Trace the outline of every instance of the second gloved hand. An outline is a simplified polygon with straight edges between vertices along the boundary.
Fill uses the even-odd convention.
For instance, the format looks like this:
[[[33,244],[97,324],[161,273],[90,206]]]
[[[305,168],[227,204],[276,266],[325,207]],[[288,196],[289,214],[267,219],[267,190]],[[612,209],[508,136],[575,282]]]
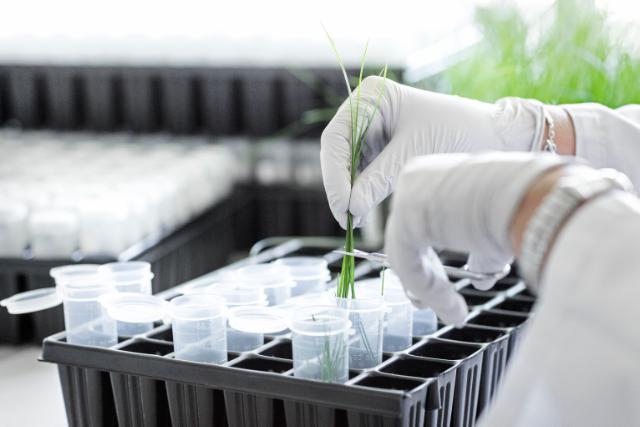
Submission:
[[[442,275],[439,260],[432,256],[432,246],[453,250],[479,254],[497,269],[512,259],[512,252],[509,231],[513,217],[528,189],[542,174],[564,163],[560,157],[546,154],[536,156],[528,153],[488,153],[481,155],[456,154],[423,156],[411,160],[399,177],[391,211],[386,230],[385,249],[392,267],[398,275],[409,298],[419,308],[431,307],[445,323],[462,324],[467,314],[466,303],[446,277]]]

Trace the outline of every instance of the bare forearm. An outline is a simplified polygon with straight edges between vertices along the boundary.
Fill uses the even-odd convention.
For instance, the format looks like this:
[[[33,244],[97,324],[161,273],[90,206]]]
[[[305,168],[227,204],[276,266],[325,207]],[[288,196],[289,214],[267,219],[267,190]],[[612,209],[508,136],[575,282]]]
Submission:
[[[553,120],[555,127],[555,142],[557,146],[557,153],[561,155],[575,156],[576,152],[576,139],[574,126],[570,116],[565,109],[559,106],[551,105],[547,105],[545,108]],[[545,142],[548,137],[549,133],[549,127],[547,123],[545,123],[544,136],[541,149],[544,149]]]

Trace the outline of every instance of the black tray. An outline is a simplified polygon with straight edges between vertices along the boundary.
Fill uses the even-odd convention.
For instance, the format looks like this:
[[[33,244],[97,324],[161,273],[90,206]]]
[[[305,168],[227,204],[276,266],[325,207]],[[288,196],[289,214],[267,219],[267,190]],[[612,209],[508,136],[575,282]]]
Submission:
[[[257,426],[407,426],[472,426],[495,392],[506,365],[509,337],[517,328],[486,327],[469,325],[462,328],[442,327],[432,336],[414,337],[414,344],[402,352],[386,353],[381,364],[372,369],[351,371],[347,384],[330,384],[294,378],[289,336],[267,337],[263,346],[251,352],[229,353],[229,361],[223,366],[174,360],[171,327],[164,324],[146,334],[122,341],[112,348],[98,348],[67,344],[63,332],[44,340],[42,360],[58,364],[68,421],[71,426]],[[326,253],[340,244],[338,239],[311,239],[313,246],[306,245],[309,239],[293,239],[239,262],[233,266],[272,260],[286,255]],[[514,287],[493,294],[496,303],[522,290],[517,282]],[[362,276],[378,268],[365,262],[358,265],[357,274]],[[160,293],[162,297],[169,299],[181,293],[179,287]],[[471,312],[475,319],[494,313],[480,308]],[[330,254],[326,257],[334,264],[340,262],[340,258]]]

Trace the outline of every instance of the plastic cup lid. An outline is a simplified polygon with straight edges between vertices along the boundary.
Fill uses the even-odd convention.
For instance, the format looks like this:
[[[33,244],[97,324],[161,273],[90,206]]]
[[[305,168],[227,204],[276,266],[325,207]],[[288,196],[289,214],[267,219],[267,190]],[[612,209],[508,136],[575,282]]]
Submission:
[[[56,279],[60,277],[69,278],[73,278],[74,276],[78,276],[83,277],[87,275],[97,274],[100,266],[97,264],[73,264],[63,266],[55,267],[50,270],[50,276]]]
[[[105,308],[110,317],[122,322],[139,323],[148,323],[167,319],[168,307],[168,303],[161,298],[151,295],[136,293],[124,293],[114,293],[102,296],[99,301]]]
[[[239,331],[251,333],[277,333],[288,329],[288,322],[286,316],[280,311],[274,308],[257,306],[243,306],[229,309],[229,315],[228,319],[230,327]]]
[[[21,314],[34,312],[54,307],[62,303],[62,297],[55,287],[48,288],[43,288],[17,294],[4,300],[0,301],[0,306],[6,307],[10,314]]]

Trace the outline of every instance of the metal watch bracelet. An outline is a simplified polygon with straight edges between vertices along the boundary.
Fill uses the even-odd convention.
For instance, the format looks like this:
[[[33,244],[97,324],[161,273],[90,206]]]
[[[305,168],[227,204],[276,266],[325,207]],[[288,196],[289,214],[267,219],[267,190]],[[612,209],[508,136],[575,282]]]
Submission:
[[[526,227],[523,237],[521,255],[519,259],[519,265],[520,271],[527,285],[537,290],[545,259],[551,244],[560,228],[569,217],[585,202],[609,191],[614,189],[627,190],[626,185],[609,176],[590,170],[589,173],[562,177],[536,210]]]

